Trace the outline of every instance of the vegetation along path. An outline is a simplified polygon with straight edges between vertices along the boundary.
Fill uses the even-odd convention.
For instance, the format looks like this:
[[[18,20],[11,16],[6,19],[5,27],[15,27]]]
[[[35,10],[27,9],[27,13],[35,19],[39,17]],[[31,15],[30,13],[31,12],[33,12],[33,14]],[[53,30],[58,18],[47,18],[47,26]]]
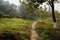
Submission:
[[[36,21],[32,23],[31,34],[31,40],[42,40],[39,36],[36,30],[37,21]]]

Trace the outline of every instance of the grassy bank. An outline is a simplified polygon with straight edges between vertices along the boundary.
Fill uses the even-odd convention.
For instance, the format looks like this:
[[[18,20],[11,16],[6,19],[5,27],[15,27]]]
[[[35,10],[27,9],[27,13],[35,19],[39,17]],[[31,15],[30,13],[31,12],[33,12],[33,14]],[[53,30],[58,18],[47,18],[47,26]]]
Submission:
[[[28,20],[17,18],[0,18],[0,36],[1,36],[5,33],[9,34],[13,34],[16,38],[18,40],[30,40],[30,35],[31,23],[34,21],[32,20]],[[11,37],[10,39],[12,40]],[[0,40],[1,40],[1,39],[0,38]],[[9,39],[8,38],[8,40],[9,40]]]
[[[60,40],[60,19],[59,22],[57,18],[57,28],[55,30],[53,27],[53,20],[51,19],[47,19],[42,21],[40,20],[38,20],[38,24],[36,28],[37,28],[37,33],[38,31],[39,36],[41,36],[43,40]]]

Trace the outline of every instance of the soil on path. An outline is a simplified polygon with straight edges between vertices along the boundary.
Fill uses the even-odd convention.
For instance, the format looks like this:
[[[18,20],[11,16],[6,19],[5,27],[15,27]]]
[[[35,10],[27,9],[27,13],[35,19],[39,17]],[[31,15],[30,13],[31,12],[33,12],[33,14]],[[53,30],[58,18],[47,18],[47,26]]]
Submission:
[[[36,21],[32,23],[31,34],[31,40],[42,40],[41,37],[40,38],[36,30],[37,21]]]

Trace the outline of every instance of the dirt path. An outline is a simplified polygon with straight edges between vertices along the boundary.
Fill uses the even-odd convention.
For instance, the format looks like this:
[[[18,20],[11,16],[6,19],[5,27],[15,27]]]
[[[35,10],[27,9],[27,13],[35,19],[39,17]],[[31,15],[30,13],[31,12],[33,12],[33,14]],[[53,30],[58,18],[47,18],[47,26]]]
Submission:
[[[33,22],[31,32],[31,40],[42,40],[39,36],[36,30],[36,28],[37,22],[35,22],[37,21]]]

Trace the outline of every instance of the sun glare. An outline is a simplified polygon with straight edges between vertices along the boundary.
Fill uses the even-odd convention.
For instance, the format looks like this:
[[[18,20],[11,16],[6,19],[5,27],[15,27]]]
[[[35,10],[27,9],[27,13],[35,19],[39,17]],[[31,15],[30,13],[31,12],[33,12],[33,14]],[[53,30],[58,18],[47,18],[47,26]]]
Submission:
[[[9,1],[10,4],[12,4],[12,3],[18,6],[19,6],[20,3],[19,0],[3,0],[5,1]]]

